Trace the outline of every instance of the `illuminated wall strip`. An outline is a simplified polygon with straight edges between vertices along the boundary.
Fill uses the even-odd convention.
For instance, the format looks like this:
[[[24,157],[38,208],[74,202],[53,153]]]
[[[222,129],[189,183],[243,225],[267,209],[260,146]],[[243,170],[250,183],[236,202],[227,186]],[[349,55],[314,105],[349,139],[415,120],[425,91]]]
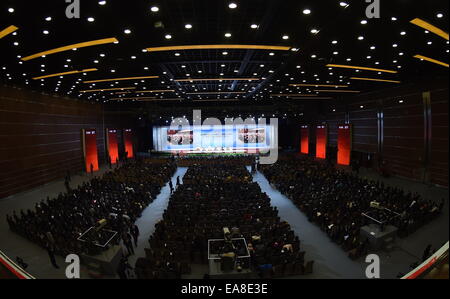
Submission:
[[[393,70],[382,69],[374,68],[359,66],[342,65],[336,64],[328,64],[326,65],[327,67],[340,68],[355,69],[373,71],[379,72],[394,73],[398,73],[397,71]]]
[[[319,92],[336,93],[360,93],[360,91],[352,90],[314,90],[315,92]]]
[[[449,66],[449,64],[433,59],[425,56],[419,55],[415,55],[414,58],[425,60],[429,62],[437,64],[448,68]]]
[[[127,90],[136,89],[136,87],[126,87],[122,88],[116,88],[100,89],[84,90],[79,91],[80,93],[97,92],[111,91],[118,90]]]
[[[174,51],[181,50],[198,50],[219,49],[241,49],[264,50],[287,51],[292,47],[281,46],[261,45],[249,45],[227,44],[217,44],[215,45],[193,45],[173,46],[157,47],[153,47],[147,48],[148,53],[149,52]]]
[[[14,31],[18,30],[18,27],[17,27],[13,25],[10,26],[1,31],[0,32],[0,39],[4,37],[9,34],[13,33]]]
[[[86,69],[78,71],[72,71],[60,73],[45,75],[43,76],[31,78],[34,80],[37,80],[47,78],[59,76],[62,76],[74,74],[87,72],[98,71],[98,69],[94,68],[90,68],[92,69]]]
[[[370,78],[351,77],[349,78],[352,80],[356,80],[371,81],[384,82],[397,83],[401,83],[401,81],[389,80],[382,79]]]
[[[44,56],[45,55],[49,55],[74,49],[82,48],[86,47],[99,45],[113,43],[118,42],[119,41],[115,38],[105,38],[107,39],[102,39],[91,41],[74,44],[57,48],[41,52],[28,56],[24,57],[20,60],[25,61],[26,61]]]
[[[427,30],[447,40],[449,40],[449,35],[448,33],[433,25],[419,18],[416,18],[412,20],[411,19],[410,23],[414,24]]]
[[[189,79],[178,79],[173,81],[180,82],[188,82],[207,81],[256,81],[261,80],[258,78],[193,78]]]
[[[320,84],[289,84],[289,86],[300,87],[331,87],[342,88],[346,88],[349,86],[347,85],[338,85]]]
[[[119,81],[132,80],[151,79],[155,79],[160,77],[158,76],[142,76],[140,77],[127,77],[119,78],[101,79],[97,80],[83,81],[83,83],[97,83],[104,82]]]

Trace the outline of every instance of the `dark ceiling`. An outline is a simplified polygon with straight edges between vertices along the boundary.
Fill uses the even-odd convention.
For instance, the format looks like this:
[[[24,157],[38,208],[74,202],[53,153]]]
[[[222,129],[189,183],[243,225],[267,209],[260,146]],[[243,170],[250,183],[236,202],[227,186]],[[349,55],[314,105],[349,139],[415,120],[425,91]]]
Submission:
[[[80,0],[80,19],[68,19],[65,14],[67,4],[65,0],[37,1],[22,0],[18,1],[2,0],[0,7],[0,31],[11,25],[18,27],[16,31],[1,38],[0,79],[5,84],[23,86],[38,91],[100,102],[117,102],[116,98],[127,98],[117,104],[128,103],[138,97],[164,104],[205,100],[211,104],[233,100],[236,105],[285,100],[288,96],[274,96],[274,94],[294,94],[289,97],[292,101],[304,101],[309,93],[312,101],[352,94],[341,90],[364,92],[394,86],[400,83],[352,80],[351,77],[384,79],[405,82],[448,74],[448,67],[414,58],[418,54],[448,63],[448,40],[410,23],[413,18],[421,18],[448,33],[448,0],[417,1],[397,0],[381,0],[380,19],[368,19],[365,14],[367,4],[364,0],[352,1],[316,0],[312,1],[260,0],[168,0],[164,1]],[[230,49],[182,50],[177,51],[143,52],[146,48],[165,46],[200,45],[233,44],[287,46],[299,51]],[[120,42],[82,48],[22,61],[25,56],[67,45],[113,37]],[[388,73],[358,69],[330,68],[326,64],[352,65],[392,70],[398,73]],[[160,76],[154,79],[113,81],[88,84],[82,81],[116,78],[149,76]],[[91,68],[99,69],[95,71],[35,80],[31,78],[45,75]],[[187,78],[205,79],[230,78],[257,78],[253,81],[241,80],[179,82],[175,80]],[[288,84],[348,85],[346,88],[319,86],[294,87]],[[128,88],[134,89],[93,92],[79,92],[91,89]],[[167,92],[134,93],[134,91],[171,90]],[[228,6],[233,2],[238,6],[233,9]],[[151,7],[158,7],[158,12],[152,12]],[[309,9],[311,14],[304,14],[304,9]],[[319,33],[311,33],[311,29],[317,29]]]

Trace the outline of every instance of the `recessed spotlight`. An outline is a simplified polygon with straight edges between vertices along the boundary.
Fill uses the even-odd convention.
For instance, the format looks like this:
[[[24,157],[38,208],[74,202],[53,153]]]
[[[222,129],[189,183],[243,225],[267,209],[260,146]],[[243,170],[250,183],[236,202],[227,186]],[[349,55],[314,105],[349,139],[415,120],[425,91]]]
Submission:
[[[311,14],[311,10],[309,9],[304,9],[303,12],[303,14],[307,15]]]
[[[178,57],[178,56],[182,55],[181,54],[177,52],[178,53],[173,54]]]
[[[311,29],[310,33],[311,32],[312,34],[316,34],[320,31],[316,29]]]
[[[232,36],[231,33],[225,33],[225,37],[230,38]]]
[[[14,8],[8,8],[8,11],[9,13],[13,13],[15,11]]]
[[[151,6],[151,11],[154,12],[158,12],[159,11],[159,7],[155,6],[153,6],[152,8]]]
[[[370,48],[371,50],[375,50],[376,47],[375,46],[371,46]]]
[[[124,32],[126,34],[130,34],[131,32],[131,30],[129,29],[125,29]]]
[[[399,46],[397,44],[393,44],[392,47],[394,47],[394,48]]]
[[[233,9],[237,8],[237,4],[235,3],[231,3],[227,6],[231,9]]]
[[[335,40],[334,41],[333,39],[332,44],[337,44],[339,42]]]
[[[44,30],[43,33],[43,34],[48,35],[49,33],[49,31],[48,30]]]
[[[391,21],[397,21],[397,18],[395,17],[391,17]]]
[[[104,6],[102,5],[106,5],[106,1],[99,1],[98,4]]]
[[[288,35],[284,35],[283,34],[282,39],[285,40],[289,39],[289,36]]]
[[[252,24],[250,27],[253,29],[257,29],[259,26],[256,24]]]
[[[401,31],[403,32],[399,32],[401,33],[399,34],[403,36],[407,34],[406,33],[405,31]]]
[[[52,19],[52,17],[48,16],[50,17],[46,17],[45,20],[46,21],[51,21]]]
[[[222,55],[228,55],[228,52],[224,51],[226,52],[222,52]]]
[[[430,41],[428,41],[427,44],[430,45],[433,43]]]
[[[92,17],[88,17],[87,20],[89,22],[93,22],[96,20]]]
[[[98,56],[103,57],[105,57],[105,55],[106,54],[102,53]]]
[[[436,18],[442,18],[443,16],[443,14],[442,13],[438,13],[436,16],[438,17]]]
[[[185,28],[188,29],[192,29],[193,25],[192,27],[192,24],[185,24]]]
[[[272,52],[269,53],[270,56],[274,56],[276,54]]]
[[[314,58],[318,57],[314,54],[310,56],[312,57],[310,58]]]
[[[368,23],[367,20],[361,20],[361,22],[360,23],[364,25]]]
[[[136,56],[131,56],[131,59],[136,59]]]
[[[13,44],[14,46],[18,46],[20,44],[18,42],[14,42]]]
[[[342,1],[338,4],[342,7],[347,7],[350,5],[347,3]]]
[[[364,37],[363,36],[359,36],[358,39],[359,40],[364,40]]]
[[[170,39],[173,37],[169,34],[166,34],[165,37],[166,39]]]

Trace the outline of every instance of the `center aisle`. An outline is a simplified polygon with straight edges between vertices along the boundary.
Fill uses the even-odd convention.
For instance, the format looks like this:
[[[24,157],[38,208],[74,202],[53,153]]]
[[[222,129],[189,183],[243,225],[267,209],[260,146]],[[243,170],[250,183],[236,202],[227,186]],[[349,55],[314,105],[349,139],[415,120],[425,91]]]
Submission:
[[[163,214],[168,205],[169,199],[171,195],[170,191],[169,182],[161,190],[161,191],[154,201],[146,208],[143,211],[141,217],[134,223],[138,226],[140,233],[138,240],[138,246],[134,250],[136,253],[128,258],[129,263],[133,268],[137,259],[146,255],[144,249],[150,247],[148,242],[149,238],[153,233],[155,229],[155,225],[158,221],[162,219]],[[176,188],[176,180],[179,175],[180,178],[180,183],[182,183],[182,180],[188,168],[189,167],[178,167],[175,173],[171,179],[173,184],[174,188]]]
[[[301,250],[306,251],[305,260],[314,260],[314,269],[311,275],[304,276],[304,278],[319,278],[323,279],[334,278],[351,278],[356,279],[361,278],[365,278],[365,269],[364,264],[349,259],[343,250],[329,239],[327,235],[322,232],[318,226],[308,221],[307,217],[285,196],[271,186],[263,174],[259,172],[253,174],[253,181],[258,183],[262,191],[268,194],[271,200],[271,205],[278,208],[280,219],[288,222],[291,226],[291,228],[301,240]]]

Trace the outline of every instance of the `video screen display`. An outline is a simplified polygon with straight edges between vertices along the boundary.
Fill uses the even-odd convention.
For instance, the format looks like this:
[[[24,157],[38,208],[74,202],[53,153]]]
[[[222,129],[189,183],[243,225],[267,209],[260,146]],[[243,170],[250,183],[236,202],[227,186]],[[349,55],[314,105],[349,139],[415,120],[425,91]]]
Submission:
[[[275,133],[275,127],[268,125],[246,125],[214,125],[192,126],[181,126],[177,129],[167,126],[153,128],[153,140],[154,150],[164,152],[204,153],[222,153],[226,152],[243,153],[254,153],[270,150],[271,146],[270,142]]]

